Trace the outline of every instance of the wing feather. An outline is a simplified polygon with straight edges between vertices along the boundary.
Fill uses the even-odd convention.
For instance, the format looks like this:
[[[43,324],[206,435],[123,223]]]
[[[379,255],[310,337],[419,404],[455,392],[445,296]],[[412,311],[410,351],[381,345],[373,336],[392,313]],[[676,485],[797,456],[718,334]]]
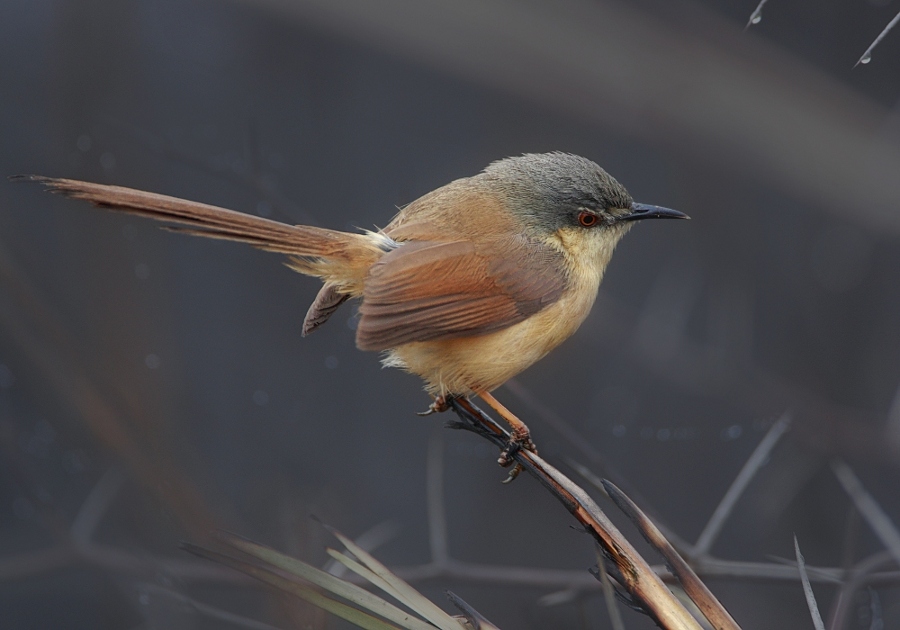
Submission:
[[[406,242],[373,265],[365,282],[357,332],[357,346],[364,350],[383,350],[407,343],[482,335],[502,329],[522,321],[558,299],[567,282],[561,253],[540,242],[518,239],[479,244],[468,241],[440,242]]]

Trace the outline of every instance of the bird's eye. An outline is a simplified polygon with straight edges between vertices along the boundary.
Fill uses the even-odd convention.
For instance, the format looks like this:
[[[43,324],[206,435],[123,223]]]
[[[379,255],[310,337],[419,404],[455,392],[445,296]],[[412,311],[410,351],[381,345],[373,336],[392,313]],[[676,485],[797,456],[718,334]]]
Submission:
[[[578,221],[581,226],[586,227],[593,227],[598,222],[598,218],[595,214],[585,211],[581,211],[578,215]]]

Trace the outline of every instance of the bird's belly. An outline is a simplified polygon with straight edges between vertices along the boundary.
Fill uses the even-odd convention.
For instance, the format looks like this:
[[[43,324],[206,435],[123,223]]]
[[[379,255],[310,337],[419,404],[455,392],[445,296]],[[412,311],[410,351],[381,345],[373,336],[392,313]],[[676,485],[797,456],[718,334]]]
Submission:
[[[491,391],[536,362],[574,333],[587,316],[596,295],[596,285],[591,292],[570,291],[555,303],[523,321],[500,331],[475,337],[408,343],[391,350],[385,360],[385,365],[402,368],[423,378],[429,393],[467,395],[476,390]]]

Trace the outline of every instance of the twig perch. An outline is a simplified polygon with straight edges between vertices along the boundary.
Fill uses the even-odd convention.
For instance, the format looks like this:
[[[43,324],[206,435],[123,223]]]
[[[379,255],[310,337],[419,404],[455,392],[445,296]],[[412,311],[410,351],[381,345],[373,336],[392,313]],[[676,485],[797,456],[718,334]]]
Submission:
[[[668,589],[648,564],[610,521],[595,502],[578,486],[538,456],[528,451],[518,450],[511,454],[514,460],[537,479],[560,501],[598,542],[605,556],[615,569],[616,576],[632,599],[665,630],[700,630],[701,626]],[[508,433],[467,399],[452,399],[449,404],[460,420],[448,424],[453,428],[464,429],[477,433],[502,449],[507,447],[509,439]]]

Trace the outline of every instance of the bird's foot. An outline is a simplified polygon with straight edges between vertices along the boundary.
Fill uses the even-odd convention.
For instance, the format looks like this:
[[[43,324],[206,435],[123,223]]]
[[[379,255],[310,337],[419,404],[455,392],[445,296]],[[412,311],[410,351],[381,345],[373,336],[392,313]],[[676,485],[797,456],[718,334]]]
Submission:
[[[429,407],[425,411],[416,413],[420,416],[427,416],[436,413],[441,413],[450,409],[450,402],[452,398],[446,395],[441,395],[436,397]]]
[[[511,429],[509,440],[498,458],[498,462],[503,468],[512,465],[515,453],[523,448],[537,455],[537,449],[531,438],[529,428],[517,417],[488,392],[484,390],[475,390],[476,394],[498,413],[509,425]],[[518,462],[510,472],[507,478],[503,483],[508,483],[514,480],[524,468]]]
[[[513,458],[516,452],[520,449],[524,449],[538,455],[537,447],[532,440],[528,428],[524,424],[519,427],[514,428],[510,435],[510,439],[498,458],[498,464],[503,467],[509,467],[513,462]],[[505,480],[502,483],[506,484],[512,482],[522,472],[523,468],[522,464],[516,463]]]

